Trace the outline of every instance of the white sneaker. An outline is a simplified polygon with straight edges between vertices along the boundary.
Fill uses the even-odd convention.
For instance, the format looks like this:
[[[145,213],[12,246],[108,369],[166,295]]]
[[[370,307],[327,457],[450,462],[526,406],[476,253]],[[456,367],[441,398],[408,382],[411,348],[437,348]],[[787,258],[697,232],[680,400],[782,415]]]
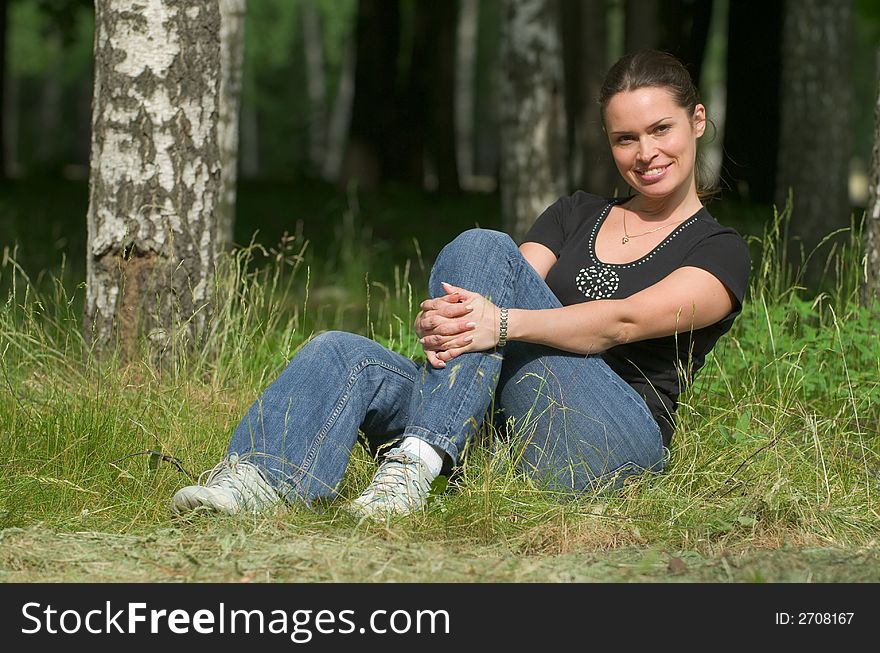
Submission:
[[[281,503],[281,497],[264,479],[256,467],[249,463],[240,461],[239,456],[233,453],[211,469],[202,474],[197,485],[188,486],[181,489],[172,497],[171,510],[179,515],[199,509],[210,512],[217,512],[232,515],[245,511],[253,513],[263,512]],[[202,483],[201,478],[206,475],[207,479]]]
[[[348,507],[355,516],[381,520],[389,517],[404,515],[420,510],[426,505],[430,489],[432,477],[427,467],[418,457],[399,448],[392,448],[385,457],[369,485]]]

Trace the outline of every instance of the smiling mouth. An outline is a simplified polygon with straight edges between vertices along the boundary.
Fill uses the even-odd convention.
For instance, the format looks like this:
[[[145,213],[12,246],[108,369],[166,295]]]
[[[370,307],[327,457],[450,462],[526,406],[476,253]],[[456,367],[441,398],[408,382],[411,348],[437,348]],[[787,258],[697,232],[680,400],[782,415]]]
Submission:
[[[637,169],[635,171],[641,180],[648,183],[660,180],[664,175],[670,164],[662,166],[656,166],[646,169],[641,170]]]
[[[660,167],[653,167],[648,169],[642,170],[636,170],[637,174],[643,177],[649,178],[658,176],[665,172],[668,166],[662,166]]]

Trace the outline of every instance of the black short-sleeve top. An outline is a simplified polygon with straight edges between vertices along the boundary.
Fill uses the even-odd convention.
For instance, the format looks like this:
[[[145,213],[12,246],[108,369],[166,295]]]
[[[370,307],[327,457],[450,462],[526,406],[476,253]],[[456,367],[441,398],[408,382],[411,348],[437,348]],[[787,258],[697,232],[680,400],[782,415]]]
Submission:
[[[595,252],[596,235],[613,206],[629,198],[610,199],[578,191],[572,195],[560,198],[540,215],[525,237],[523,242],[536,242],[549,248],[558,259],[546,276],[546,283],[564,306],[599,299],[623,299],[656,283],[678,268],[689,266],[701,268],[711,273],[725,285],[737,300],[734,310],[721,321],[704,328],[671,336],[640,341],[616,346],[602,353],[602,357],[613,370],[642,396],[659,425],[666,445],[671,441],[678,396],[704,363],[706,356],[721,336],[730,329],[740,310],[748,284],[751,260],[747,244],[735,230],[721,225],[703,208],[679,225],[655,248],[643,257],[630,263],[618,264],[601,262]]]

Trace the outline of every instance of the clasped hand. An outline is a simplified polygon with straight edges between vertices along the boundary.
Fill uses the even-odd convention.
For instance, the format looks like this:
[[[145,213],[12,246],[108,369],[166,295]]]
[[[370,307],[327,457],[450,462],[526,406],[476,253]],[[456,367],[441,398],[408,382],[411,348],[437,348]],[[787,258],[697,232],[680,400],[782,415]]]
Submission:
[[[443,296],[423,301],[420,306],[420,311],[416,317],[414,327],[426,354],[429,363],[436,368],[445,367],[446,363],[461,354],[474,351],[484,351],[492,348],[498,343],[498,309],[493,303],[477,293],[443,283],[443,287],[447,294]]]

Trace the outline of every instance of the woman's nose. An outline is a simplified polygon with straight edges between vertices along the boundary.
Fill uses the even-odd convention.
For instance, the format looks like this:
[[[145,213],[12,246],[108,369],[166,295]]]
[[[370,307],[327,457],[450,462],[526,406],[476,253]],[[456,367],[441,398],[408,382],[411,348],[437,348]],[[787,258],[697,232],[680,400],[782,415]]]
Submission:
[[[645,162],[650,162],[656,155],[656,148],[651,140],[646,138],[641,138],[639,141],[639,146],[637,155],[640,161]]]

